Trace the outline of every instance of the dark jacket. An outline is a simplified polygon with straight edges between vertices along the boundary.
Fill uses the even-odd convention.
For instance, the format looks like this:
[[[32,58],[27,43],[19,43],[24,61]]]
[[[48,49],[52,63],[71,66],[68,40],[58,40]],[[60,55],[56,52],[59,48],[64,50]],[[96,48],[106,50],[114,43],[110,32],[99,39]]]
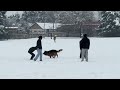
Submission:
[[[37,48],[36,47],[32,47],[27,51],[30,53],[34,52]]]
[[[37,46],[36,47],[40,49],[42,49],[41,39],[38,39],[37,42]]]
[[[86,37],[84,37],[80,42],[80,49],[89,49],[90,45],[90,40]]]

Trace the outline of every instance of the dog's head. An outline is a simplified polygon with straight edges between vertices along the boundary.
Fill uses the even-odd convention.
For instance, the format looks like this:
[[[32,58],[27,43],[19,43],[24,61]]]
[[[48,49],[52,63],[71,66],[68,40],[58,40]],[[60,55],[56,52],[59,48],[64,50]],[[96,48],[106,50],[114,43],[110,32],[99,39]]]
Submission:
[[[63,49],[61,49],[57,52],[59,52],[63,51]]]
[[[60,49],[60,51],[63,51],[63,49]]]
[[[44,55],[48,55],[48,51],[44,51],[43,55],[44,53]]]

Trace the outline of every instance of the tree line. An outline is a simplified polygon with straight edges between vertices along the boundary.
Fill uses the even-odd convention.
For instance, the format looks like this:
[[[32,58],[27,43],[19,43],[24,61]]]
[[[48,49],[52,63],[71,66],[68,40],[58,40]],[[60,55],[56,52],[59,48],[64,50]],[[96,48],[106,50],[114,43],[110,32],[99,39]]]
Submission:
[[[69,24],[73,24],[77,25],[80,22],[87,21],[85,22],[91,21],[95,21],[95,18],[94,11],[23,11],[22,15],[21,15],[17,13],[14,15],[12,15],[8,17],[7,18],[6,13],[8,11],[0,11],[0,25],[7,26],[16,26],[21,27],[25,30],[27,31],[29,26],[29,23],[41,22],[44,23],[56,23]],[[101,23],[99,27],[98,34],[100,36],[120,36],[120,23],[119,25],[120,17],[120,11],[98,11],[100,15],[100,19],[99,17]],[[1,34],[3,33],[5,34],[7,32],[4,28],[0,28],[0,32]]]

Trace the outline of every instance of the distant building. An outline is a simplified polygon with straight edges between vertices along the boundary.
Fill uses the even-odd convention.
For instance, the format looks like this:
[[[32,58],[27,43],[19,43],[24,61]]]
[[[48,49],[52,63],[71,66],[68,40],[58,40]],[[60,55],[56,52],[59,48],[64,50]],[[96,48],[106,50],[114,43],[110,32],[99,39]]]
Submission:
[[[92,22],[83,22],[81,28],[81,33],[84,33],[82,34],[86,33],[90,36],[96,36],[97,34],[97,30],[99,30],[100,22],[101,21],[96,21]]]
[[[34,23],[29,29],[32,35],[33,34],[38,34],[43,35],[47,35],[50,36],[48,35],[56,31],[57,28],[61,26],[61,24],[59,23]]]
[[[13,34],[18,33],[18,27],[5,27],[5,29],[9,34]]]
[[[66,36],[69,37],[79,37],[80,35],[80,38],[83,34],[87,33],[85,34],[88,34],[88,36],[97,36],[97,30],[99,30],[100,21],[99,23],[99,21],[89,22],[91,21],[87,22],[81,22],[77,24],[65,24],[61,26],[61,27],[57,29],[57,31],[62,32],[64,32],[64,35],[66,32]]]
[[[70,37],[79,37],[80,35],[78,31],[78,29],[76,25],[74,24],[63,24],[61,27],[57,28],[57,31],[61,33],[61,36]]]
[[[45,33],[44,29],[40,28],[42,27],[40,26],[36,23],[34,24],[29,28],[30,32],[30,34],[41,34],[41,35],[45,34]]]

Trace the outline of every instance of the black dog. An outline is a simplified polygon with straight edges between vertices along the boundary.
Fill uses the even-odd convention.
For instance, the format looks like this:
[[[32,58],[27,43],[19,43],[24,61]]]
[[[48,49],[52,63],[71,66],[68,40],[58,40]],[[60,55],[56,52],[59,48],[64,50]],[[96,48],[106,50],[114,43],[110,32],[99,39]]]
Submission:
[[[57,53],[62,51],[64,49],[59,49],[61,50],[55,50],[45,51],[43,54],[50,57],[51,59],[51,57],[55,58],[57,56],[58,58],[58,54]]]

